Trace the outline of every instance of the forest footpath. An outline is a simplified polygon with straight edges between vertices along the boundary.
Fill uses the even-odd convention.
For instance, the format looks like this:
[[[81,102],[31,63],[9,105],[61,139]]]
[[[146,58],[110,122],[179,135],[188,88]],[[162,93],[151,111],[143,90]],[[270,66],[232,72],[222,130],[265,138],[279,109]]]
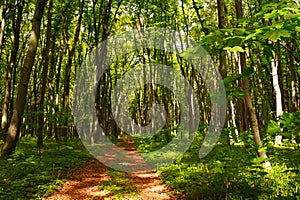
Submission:
[[[48,200],[95,199],[141,199],[146,200],[169,199],[177,199],[176,192],[173,191],[165,186],[160,179],[158,173],[152,171],[132,173],[120,172],[109,168],[96,160],[85,165],[79,170],[73,172],[69,179],[65,181],[59,191],[46,199]],[[124,148],[129,151],[136,151],[133,142],[124,138],[122,142],[118,142],[117,145]],[[141,161],[141,159],[131,161],[135,163]]]

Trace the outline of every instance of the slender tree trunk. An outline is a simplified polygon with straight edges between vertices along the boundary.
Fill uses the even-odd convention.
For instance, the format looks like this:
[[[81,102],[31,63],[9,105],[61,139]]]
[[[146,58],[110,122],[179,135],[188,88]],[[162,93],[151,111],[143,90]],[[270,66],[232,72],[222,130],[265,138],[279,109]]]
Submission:
[[[37,143],[38,147],[44,146],[43,145],[43,137],[44,117],[44,104],[48,75],[49,55],[50,44],[51,32],[52,14],[53,0],[50,0],[49,5],[47,16],[47,26],[46,41],[46,45],[43,54],[43,67],[42,74],[40,95],[40,99],[38,107],[39,112],[37,120],[37,134],[38,138]]]
[[[248,130],[249,128],[248,118],[247,109],[246,100],[244,99],[239,99],[237,100],[238,108],[238,115],[240,119],[239,126],[240,132],[243,132]],[[238,69],[238,74],[241,75],[243,70],[241,64],[241,59],[240,54],[235,52],[234,54],[236,61],[236,62]],[[239,80],[238,85],[238,89],[239,87],[242,91],[244,86],[243,80]]]
[[[63,57],[63,55],[65,52],[63,50],[63,44],[61,44],[60,51],[59,59],[58,64],[56,76],[55,79],[56,77],[55,94],[56,92],[55,99],[55,109],[54,107],[56,118],[55,116],[54,123],[54,130],[56,142],[60,140],[60,133],[61,129],[58,126],[58,117],[61,117],[59,111],[58,113],[60,106],[59,108],[60,102],[59,95],[60,89],[60,85],[61,69]],[[60,123],[59,125],[61,125]]]
[[[258,45],[255,47],[258,49],[257,54],[257,61],[258,73],[259,85],[260,93],[262,100],[262,112],[261,129],[264,131],[266,131],[266,126],[268,122],[267,109],[266,103],[268,99],[268,94],[267,96],[266,90],[264,86],[262,71],[261,60],[260,53]]]
[[[296,96],[296,75],[295,71],[294,56],[293,47],[291,42],[287,42],[287,44],[289,52],[289,68],[291,75],[291,105],[291,112],[294,112],[298,110],[298,108]]]
[[[1,155],[10,154],[15,150],[19,135],[22,118],[24,111],[25,106],[29,80],[34,62],[39,40],[40,34],[41,18],[42,20],[44,8],[46,4],[47,0],[37,0],[34,17],[33,19],[32,26],[31,34],[29,42],[29,48],[24,62],[24,66],[22,70],[18,87],[18,92],[16,101],[16,105],[13,112],[12,119],[9,126],[6,138],[5,137],[5,142],[2,149]]]
[[[13,69],[17,67],[16,65],[17,55],[19,47],[20,32],[21,22],[23,10],[23,3],[20,2],[20,0],[16,0],[14,10],[18,9],[17,15],[17,19],[13,18],[14,39],[13,47],[10,60],[7,67],[6,74],[5,90],[4,95],[4,100],[3,104],[2,113],[1,127],[2,129],[6,129],[9,122],[9,117],[8,113],[9,109],[9,102],[12,94],[11,91],[11,87],[12,75]]]
[[[204,29],[204,28],[203,19],[202,21],[201,16],[199,12],[199,8],[197,6],[195,2],[195,0],[191,1],[193,2],[193,7],[196,12],[196,14],[201,25],[202,29]],[[219,1],[218,4],[219,6]],[[218,8],[219,10],[219,7]]]
[[[283,112],[282,101],[282,91],[280,87],[279,74],[279,69],[278,71],[280,65],[279,60],[279,51],[278,54],[275,55],[275,60],[274,58],[271,62],[272,73],[273,85],[276,97],[276,118],[278,119],[282,116]],[[282,136],[281,135],[277,135],[275,139],[275,144],[276,146],[280,145]]]
[[[107,120],[108,112],[107,105],[108,102],[106,101],[107,97],[107,73],[103,72],[101,79],[101,81],[99,76],[97,76],[97,81],[98,81],[95,87],[95,99],[96,111],[98,119],[99,120],[105,134],[108,134],[108,118]],[[108,37],[109,33],[108,32],[108,25],[109,19],[111,12],[111,1],[104,2],[106,1],[101,0],[100,8],[101,16],[103,18],[99,18],[98,25],[102,24],[102,31],[101,42],[105,41]],[[98,73],[103,70],[103,64],[105,63],[105,59],[107,54],[107,51],[106,46],[102,46],[99,53],[99,51],[97,48],[96,55],[97,73]],[[96,41],[96,46],[98,43],[99,35],[94,39],[98,39]],[[98,29],[98,33],[100,33],[100,25],[96,28]],[[95,28],[96,26],[96,21],[95,23]]]
[[[224,1],[222,0],[217,0],[218,12],[218,26],[220,30],[224,29],[225,22],[224,9]],[[220,68],[220,73],[223,80],[227,77],[226,57],[225,51],[223,49],[219,49]],[[226,126],[230,127],[229,113],[230,112],[226,112],[225,125]],[[230,109],[230,108],[234,110],[234,106],[230,104],[233,101],[227,101],[227,110],[229,111]],[[230,131],[228,135],[228,141],[229,145],[232,139],[233,131]],[[236,128],[234,132],[237,140],[238,142],[238,132]],[[236,127],[235,121],[233,121],[233,125]]]
[[[39,84],[35,84],[33,83],[38,83],[38,72],[40,68],[41,68],[43,63],[42,62],[38,60],[39,61],[36,61],[33,73],[33,75],[32,79],[29,83],[29,87],[32,86],[33,86],[32,90],[30,93],[33,95],[28,95],[28,99],[31,98],[27,108],[24,109],[27,110],[31,111],[32,114],[30,116],[30,123],[27,123],[29,129],[26,128],[25,130],[27,130],[31,133],[32,137],[34,135],[36,135],[37,131],[35,127],[33,126],[37,124],[37,118],[38,100],[38,93],[40,86]],[[29,91],[31,90],[29,89],[28,89]],[[41,40],[43,40],[42,38]],[[26,122],[26,119],[25,120]]]
[[[244,78],[243,83],[243,87],[246,97],[245,97],[247,109],[248,111],[251,124],[251,130],[254,137],[255,142],[258,146],[257,152],[260,158],[267,158],[267,156],[266,152],[261,149],[260,147],[262,147],[262,142],[260,136],[258,121],[252,103],[251,95],[249,86],[250,87],[248,78]],[[243,18],[242,1],[243,0],[235,0],[236,10],[236,15],[238,20],[242,19]],[[246,57],[244,52],[240,52],[239,55],[239,60],[241,67],[242,71],[246,69]],[[271,163],[267,162],[263,164],[266,168],[270,168],[270,164]]]
[[[282,97],[281,90],[279,85],[278,70],[278,56],[277,54],[275,60],[272,60],[271,64],[272,70],[273,85],[276,96],[276,117],[280,117],[281,116],[283,111],[282,106],[282,102],[281,95]]]
[[[3,4],[2,17],[1,25],[0,30],[0,58],[1,60],[2,50],[3,48],[4,34],[6,20],[7,4],[7,0],[4,0]]]
[[[49,56],[49,64],[50,70],[49,68],[48,83],[48,97],[50,105],[48,105],[48,112],[51,113],[53,121],[51,120],[52,123],[50,123],[49,128],[47,135],[51,138],[53,135],[54,131],[54,127],[56,126],[55,107],[55,70],[58,59],[57,58],[59,55],[55,52],[59,50],[58,48],[55,48],[55,44],[58,39],[56,34],[59,29],[57,26],[55,26],[54,31],[54,32],[51,37],[51,44],[50,46],[51,52]]]
[[[282,110],[285,110],[287,105],[287,104],[284,103],[286,95],[287,97],[288,95],[287,90],[284,90],[283,75],[282,62],[280,58],[281,58],[281,49],[279,41],[274,44],[277,46],[277,50],[278,52],[275,59],[276,59],[277,65],[277,72],[279,84],[279,88],[281,92],[281,104]],[[281,114],[282,116],[282,113]]]
[[[219,50],[220,67],[220,73],[223,79],[227,77],[226,62],[226,58],[225,51],[222,49]],[[224,4],[223,0],[218,0],[218,26],[220,30],[224,28],[225,21],[224,12],[223,10]]]
[[[80,31],[82,19],[84,4],[84,0],[82,0],[81,6],[80,4],[80,0],[79,1],[80,8],[78,21],[74,37],[72,49],[69,52],[67,62],[65,75],[64,94],[63,104],[65,109],[65,112],[69,112],[70,96],[70,82],[71,72],[72,62],[75,51],[76,46],[79,38]],[[64,123],[63,133],[63,136],[67,136],[68,126],[68,117],[66,117],[66,119]]]

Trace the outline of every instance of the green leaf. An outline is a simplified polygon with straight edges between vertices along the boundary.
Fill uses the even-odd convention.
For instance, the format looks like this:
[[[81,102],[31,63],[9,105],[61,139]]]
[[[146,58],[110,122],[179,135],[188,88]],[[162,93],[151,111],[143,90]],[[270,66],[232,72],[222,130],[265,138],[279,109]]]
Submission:
[[[278,16],[278,11],[276,10],[274,10],[270,13],[265,14],[263,18],[266,19],[270,19],[274,18]]]
[[[264,158],[258,157],[259,158],[254,158],[251,162],[255,164],[258,164],[268,160],[268,158]]]
[[[231,75],[227,76],[227,77],[223,79],[223,84],[224,82],[225,87],[227,87],[235,83],[237,78],[236,76]]]
[[[266,152],[267,151],[267,147],[265,146],[260,148],[259,148],[258,152]]]
[[[271,60],[269,59],[274,58],[273,51],[274,51],[273,46],[269,45],[264,45],[263,52],[264,56],[265,55],[268,60]]]
[[[254,72],[254,68],[253,67],[249,67],[245,69],[244,69],[242,73],[242,76],[245,78],[247,78],[251,76]]]
[[[263,32],[261,29],[257,29],[255,33],[250,34],[244,39],[247,40],[257,37],[257,35],[258,35]]]
[[[211,170],[215,173],[222,173],[222,168],[221,168],[217,166],[218,167],[215,167]]]
[[[277,121],[271,120],[268,126],[268,133],[272,134],[273,135],[274,135],[281,132],[280,129],[281,129],[280,126]]]
[[[265,36],[266,39],[270,39],[272,41],[278,41],[276,40],[280,39],[280,37],[287,37],[287,38],[291,37],[291,33],[289,31],[285,30],[271,30],[267,32]]]
[[[246,95],[244,91],[236,89],[237,90],[235,90],[230,94],[234,97],[232,98],[245,98]]]
[[[242,47],[238,46],[233,46],[235,47],[225,47],[224,50],[227,50],[231,52],[245,52],[245,51]]]

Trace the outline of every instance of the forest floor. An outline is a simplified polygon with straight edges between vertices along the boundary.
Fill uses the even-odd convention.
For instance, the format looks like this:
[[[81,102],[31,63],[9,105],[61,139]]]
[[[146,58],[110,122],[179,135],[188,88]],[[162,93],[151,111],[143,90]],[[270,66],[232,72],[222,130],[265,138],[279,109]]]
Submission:
[[[74,170],[69,178],[63,184],[59,191],[51,196],[46,198],[48,200],[57,200],[98,199],[141,199],[146,200],[173,199],[177,199],[179,194],[166,187],[159,178],[159,174],[153,171],[133,173],[129,173],[116,171],[109,168],[96,160],[84,166],[79,170]],[[123,140],[123,142],[117,143],[117,146],[125,146],[127,151],[136,151],[132,141]]]

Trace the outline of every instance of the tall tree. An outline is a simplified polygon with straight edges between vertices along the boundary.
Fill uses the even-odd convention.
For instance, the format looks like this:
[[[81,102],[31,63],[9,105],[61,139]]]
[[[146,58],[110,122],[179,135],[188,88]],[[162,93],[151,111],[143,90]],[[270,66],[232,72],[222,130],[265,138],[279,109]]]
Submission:
[[[13,14],[14,14],[17,9],[17,18],[15,19],[14,15],[12,20],[14,35],[14,39],[13,46],[9,63],[8,64],[6,71],[6,80],[5,85],[4,100],[2,109],[2,113],[1,128],[3,129],[7,128],[7,125],[9,121],[9,114],[8,116],[9,110],[9,101],[12,95],[13,95],[11,91],[12,79],[12,73],[14,68],[16,68],[17,55],[19,48],[20,34],[20,30],[22,18],[22,16],[24,4],[23,0],[16,0],[15,2]]]
[[[0,59],[1,57],[3,47],[4,35],[4,34],[6,19],[7,5],[8,1],[6,0],[4,0],[3,5],[2,15],[2,19],[0,29]]]
[[[222,0],[217,0],[218,10],[218,26],[220,30],[224,29],[225,20],[224,11],[224,1]],[[227,74],[226,65],[226,57],[225,52],[222,47],[219,51],[220,73],[223,79],[226,78]]]
[[[44,110],[44,103],[45,99],[46,87],[48,76],[49,56],[50,45],[51,33],[52,14],[53,4],[53,0],[50,0],[49,5],[47,16],[47,24],[46,43],[45,48],[43,52],[43,68],[41,77],[42,77],[41,83],[40,98],[39,104],[37,110],[39,110],[40,111],[38,115],[37,124],[37,131],[38,139],[37,144],[40,148],[43,144],[43,140]]]
[[[65,73],[64,88],[64,92],[63,105],[65,109],[65,111],[69,111],[70,97],[70,84],[71,70],[73,58],[74,54],[76,49],[75,49],[79,38],[81,25],[82,21],[83,10],[84,6],[84,1],[86,0],[82,0],[82,2],[79,1],[79,3],[80,7],[78,20],[74,37],[73,44],[72,48],[70,50],[68,47],[68,55],[66,69]],[[65,127],[68,127],[68,119],[67,117],[64,123],[64,126],[62,135],[65,136],[67,135],[67,130],[69,130]]]
[[[272,59],[271,63],[272,75],[273,85],[275,93],[276,105],[276,118],[278,119],[282,116],[283,112],[282,101],[282,94],[279,81],[279,69],[280,65],[279,61],[280,53],[279,43],[276,42],[275,45],[278,46],[278,51],[275,56],[275,59]],[[275,140],[275,145],[279,145],[281,142],[281,137],[283,136],[278,135]]]
[[[245,93],[245,97],[247,109],[248,111],[251,124],[251,130],[254,137],[254,140],[258,146],[257,152],[260,158],[267,158],[267,155],[265,151],[261,149],[262,145],[263,145],[261,139],[260,134],[257,117],[255,113],[255,111],[252,104],[252,100],[250,90],[250,86],[248,78],[244,78],[243,81],[243,88]],[[239,20],[243,18],[242,0],[235,0],[236,10],[236,14],[237,20]],[[239,60],[239,64],[241,67],[242,71],[246,69],[246,57],[244,52],[239,52],[238,54]],[[266,162],[265,165],[268,169],[270,167],[270,163]]]
[[[13,111],[12,119],[9,126],[5,140],[5,142],[2,148],[1,156],[14,152],[19,137],[22,118],[24,111],[28,89],[28,85],[35,58],[36,53],[37,51],[38,43],[40,36],[41,19],[42,19],[44,11],[44,7],[46,6],[47,0],[37,0],[35,9],[35,13],[33,18],[32,27],[29,43],[29,47],[27,53],[24,63],[24,66],[22,70],[18,86],[18,91],[15,105],[16,105]]]

